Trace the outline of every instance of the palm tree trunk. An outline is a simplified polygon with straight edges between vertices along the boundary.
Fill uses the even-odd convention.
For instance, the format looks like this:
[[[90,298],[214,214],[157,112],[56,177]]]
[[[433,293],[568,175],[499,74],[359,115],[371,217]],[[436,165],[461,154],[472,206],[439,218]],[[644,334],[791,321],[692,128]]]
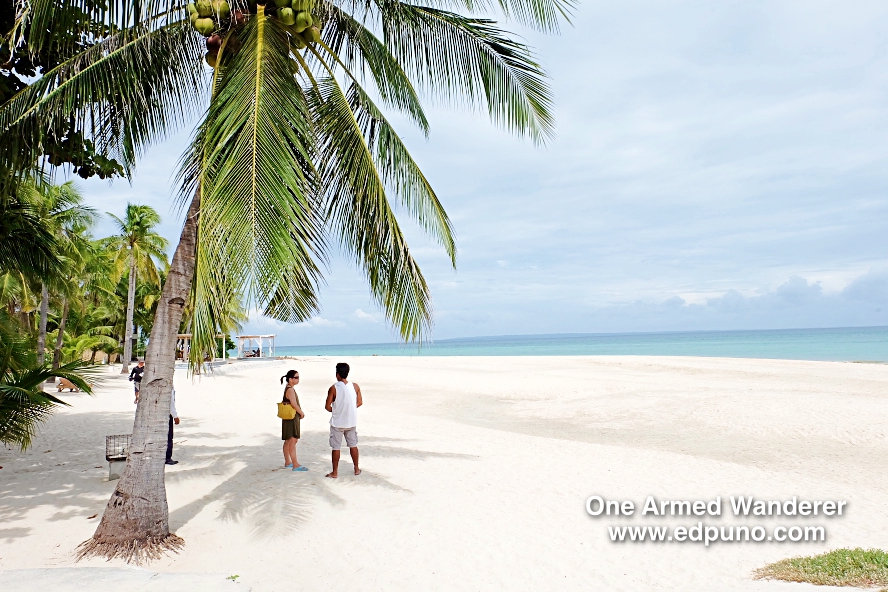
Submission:
[[[132,354],[133,321],[134,313],[134,306],[136,283],[136,263],[134,253],[131,253],[127,303],[126,319],[124,343],[124,350],[121,374],[128,374],[129,370],[128,366],[131,360]]]
[[[61,353],[65,328],[69,309],[69,303],[66,296],[63,299],[63,310],[58,329],[58,333],[54,350],[52,367],[54,370],[59,368],[61,361]],[[50,383],[55,383],[55,377],[53,376],[46,381]]]
[[[94,535],[78,548],[78,559],[90,556],[119,557],[138,563],[144,558],[153,558],[168,550],[178,550],[185,542],[169,532],[168,511],[164,478],[165,458],[177,335],[194,274],[200,196],[199,189],[193,198],[157,309],[145,358],[145,367],[127,464]]]
[[[46,337],[49,299],[48,289],[45,283],[41,283],[41,293],[40,314],[37,351],[38,363],[42,365],[45,360]]]

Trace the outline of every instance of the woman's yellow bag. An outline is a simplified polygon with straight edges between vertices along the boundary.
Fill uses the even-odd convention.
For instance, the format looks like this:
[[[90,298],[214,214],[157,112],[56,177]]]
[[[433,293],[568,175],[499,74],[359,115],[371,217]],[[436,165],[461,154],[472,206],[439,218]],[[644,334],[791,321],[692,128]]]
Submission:
[[[296,416],[296,412],[295,408],[288,403],[278,402],[278,411],[277,416],[284,420],[293,420]]]

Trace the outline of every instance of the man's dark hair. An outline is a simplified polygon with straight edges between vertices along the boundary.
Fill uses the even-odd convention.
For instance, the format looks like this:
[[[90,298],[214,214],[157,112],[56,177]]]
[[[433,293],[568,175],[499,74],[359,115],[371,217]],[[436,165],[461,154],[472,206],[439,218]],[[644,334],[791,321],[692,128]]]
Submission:
[[[345,380],[348,376],[350,369],[349,365],[346,363],[337,363],[336,368],[336,374]]]

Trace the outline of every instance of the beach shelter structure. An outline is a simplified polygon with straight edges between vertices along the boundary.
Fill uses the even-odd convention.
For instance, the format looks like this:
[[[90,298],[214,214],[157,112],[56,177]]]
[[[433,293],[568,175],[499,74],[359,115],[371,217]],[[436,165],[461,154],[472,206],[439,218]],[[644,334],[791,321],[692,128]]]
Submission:
[[[176,357],[178,359],[187,360],[189,356],[190,346],[192,334],[177,334]],[[225,334],[217,334],[215,337],[221,341],[222,360],[227,359],[227,350],[225,346]],[[216,350],[209,352],[211,362],[216,359]]]
[[[276,357],[275,346],[275,334],[268,335],[243,335],[237,336],[237,358]]]

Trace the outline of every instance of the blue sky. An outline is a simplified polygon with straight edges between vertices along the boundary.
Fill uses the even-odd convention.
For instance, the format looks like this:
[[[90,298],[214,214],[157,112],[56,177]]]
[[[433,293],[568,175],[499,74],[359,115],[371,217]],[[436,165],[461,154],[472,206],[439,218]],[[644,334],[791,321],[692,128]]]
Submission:
[[[560,36],[543,36],[519,28],[550,73],[556,103],[557,139],[542,149],[495,128],[480,113],[429,105],[432,128],[428,141],[402,122],[399,129],[454,221],[459,248],[457,272],[450,270],[443,252],[402,215],[413,252],[431,285],[436,309],[434,338],[505,334],[888,325],[888,36],[888,6],[883,2],[795,1],[614,0],[584,3]],[[395,335],[371,300],[362,277],[349,263],[333,256],[318,318],[296,326],[255,317],[248,329],[279,334],[279,345],[394,341]],[[120,214],[128,201],[151,204],[166,215],[162,231],[174,242],[180,225],[172,206],[170,177],[190,133],[190,128],[150,150],[132,183],[91,181],[81,184],[93,206]]]

